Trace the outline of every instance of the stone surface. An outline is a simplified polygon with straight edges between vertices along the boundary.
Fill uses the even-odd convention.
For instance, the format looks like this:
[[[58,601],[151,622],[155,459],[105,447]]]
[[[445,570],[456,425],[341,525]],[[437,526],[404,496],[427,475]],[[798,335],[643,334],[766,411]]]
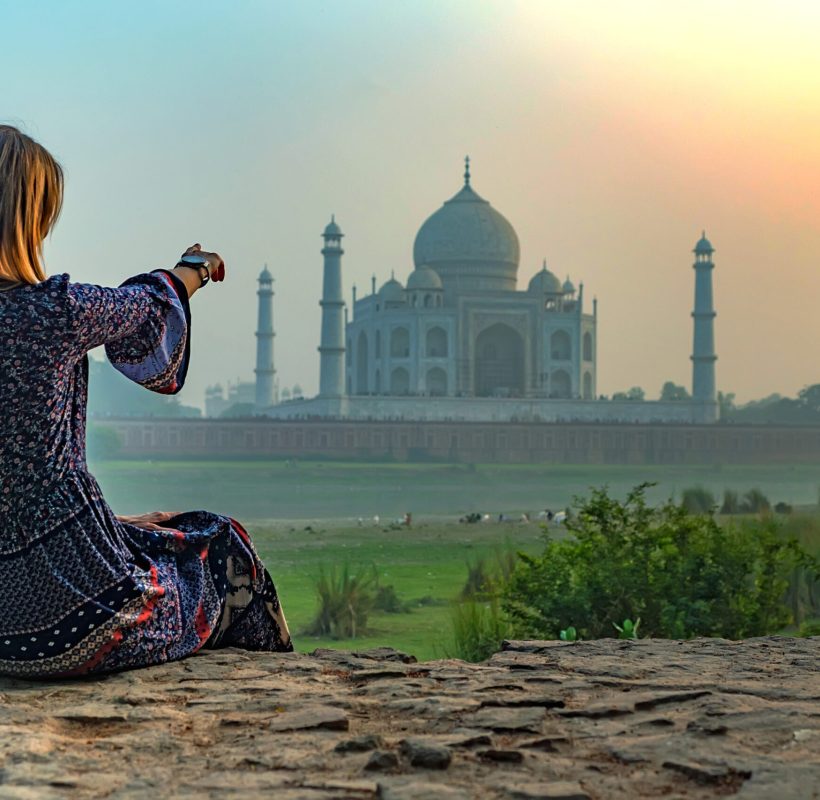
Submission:
[[[371,754],[363,769],[373,771],[382,771],[391,770],[399,766],[399,760],[397,754],[391,751],[376,751]]]
[[[529,798],[606,800],[622,798],[705,798],[735,796],[743,800],[820,798],[820,639],[772,638],[733,642],[722,640],[667,641],[513,642],[480,666],[449,659],[417,664],[411,656],[386,648],[351,652],[322,650],[310,655],[215,651],[176,663],[89,680],[31,682],[0,678],[0,798],[22,798],[238,798],[273,796],[286,800],[329,800],[333,798],[421,800]]]

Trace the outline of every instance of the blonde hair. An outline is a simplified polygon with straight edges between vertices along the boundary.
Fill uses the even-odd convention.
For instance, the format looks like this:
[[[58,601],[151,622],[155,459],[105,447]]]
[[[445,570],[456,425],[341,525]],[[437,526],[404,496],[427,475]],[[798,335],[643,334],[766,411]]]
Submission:
[[[46,279],[45,271],[41,262],[43,241],[59,216],[63,197],[63,172],[61,167],[45,148],[12,126],[0,125],[0,280],[17,284],[34,284]]]

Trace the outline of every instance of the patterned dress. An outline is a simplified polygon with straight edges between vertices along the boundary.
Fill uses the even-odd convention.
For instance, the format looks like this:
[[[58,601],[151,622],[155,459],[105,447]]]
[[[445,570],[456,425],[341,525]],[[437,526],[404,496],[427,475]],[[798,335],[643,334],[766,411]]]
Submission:
[[[37,285],[0,286],[0,673],[24,677],[67,676],[151,665],[188,656],[201,648],[235,646],[253,650],[289,651],[293,646],[274,586],[243,526],[231,518],[204,511],[183,512],[153,532],[117,521],[86,465],[85,442],[88,365],[86,351],[104,344],[111,363],[128,378],[155,392],[175,393],[182,387],[187,369],[190,339],[190,315],[185,285],[171,272],[159,271],[133,277],[117,289],[70,283],[67,275],[56,275]]]

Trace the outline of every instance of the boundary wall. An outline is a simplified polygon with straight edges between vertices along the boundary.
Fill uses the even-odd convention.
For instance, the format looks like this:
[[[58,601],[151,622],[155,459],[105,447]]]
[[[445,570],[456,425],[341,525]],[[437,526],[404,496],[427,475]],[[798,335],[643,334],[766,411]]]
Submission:
[[[125,457],[177,457],[324,458],[344,460],[380,460],[485,463],[636,464],[727,464],[820,463],[820,426],[631,424],[501,423],[317,420],[276,420],[261,418],[230,420],[168,419],[95,419],[92,424],[117,431]]]

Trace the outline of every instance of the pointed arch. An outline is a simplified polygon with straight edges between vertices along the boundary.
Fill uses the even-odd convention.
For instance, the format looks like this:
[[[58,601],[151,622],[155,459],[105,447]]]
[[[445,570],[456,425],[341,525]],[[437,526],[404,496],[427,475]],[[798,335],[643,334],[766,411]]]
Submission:
[[[475,378],[475,393],[479,396],[523,396],[525,391],[525,367],[524,356],[525,348],[522,336],[509,325],[502,323],[496,323],[480,333],[476,339],[474,372]]]

